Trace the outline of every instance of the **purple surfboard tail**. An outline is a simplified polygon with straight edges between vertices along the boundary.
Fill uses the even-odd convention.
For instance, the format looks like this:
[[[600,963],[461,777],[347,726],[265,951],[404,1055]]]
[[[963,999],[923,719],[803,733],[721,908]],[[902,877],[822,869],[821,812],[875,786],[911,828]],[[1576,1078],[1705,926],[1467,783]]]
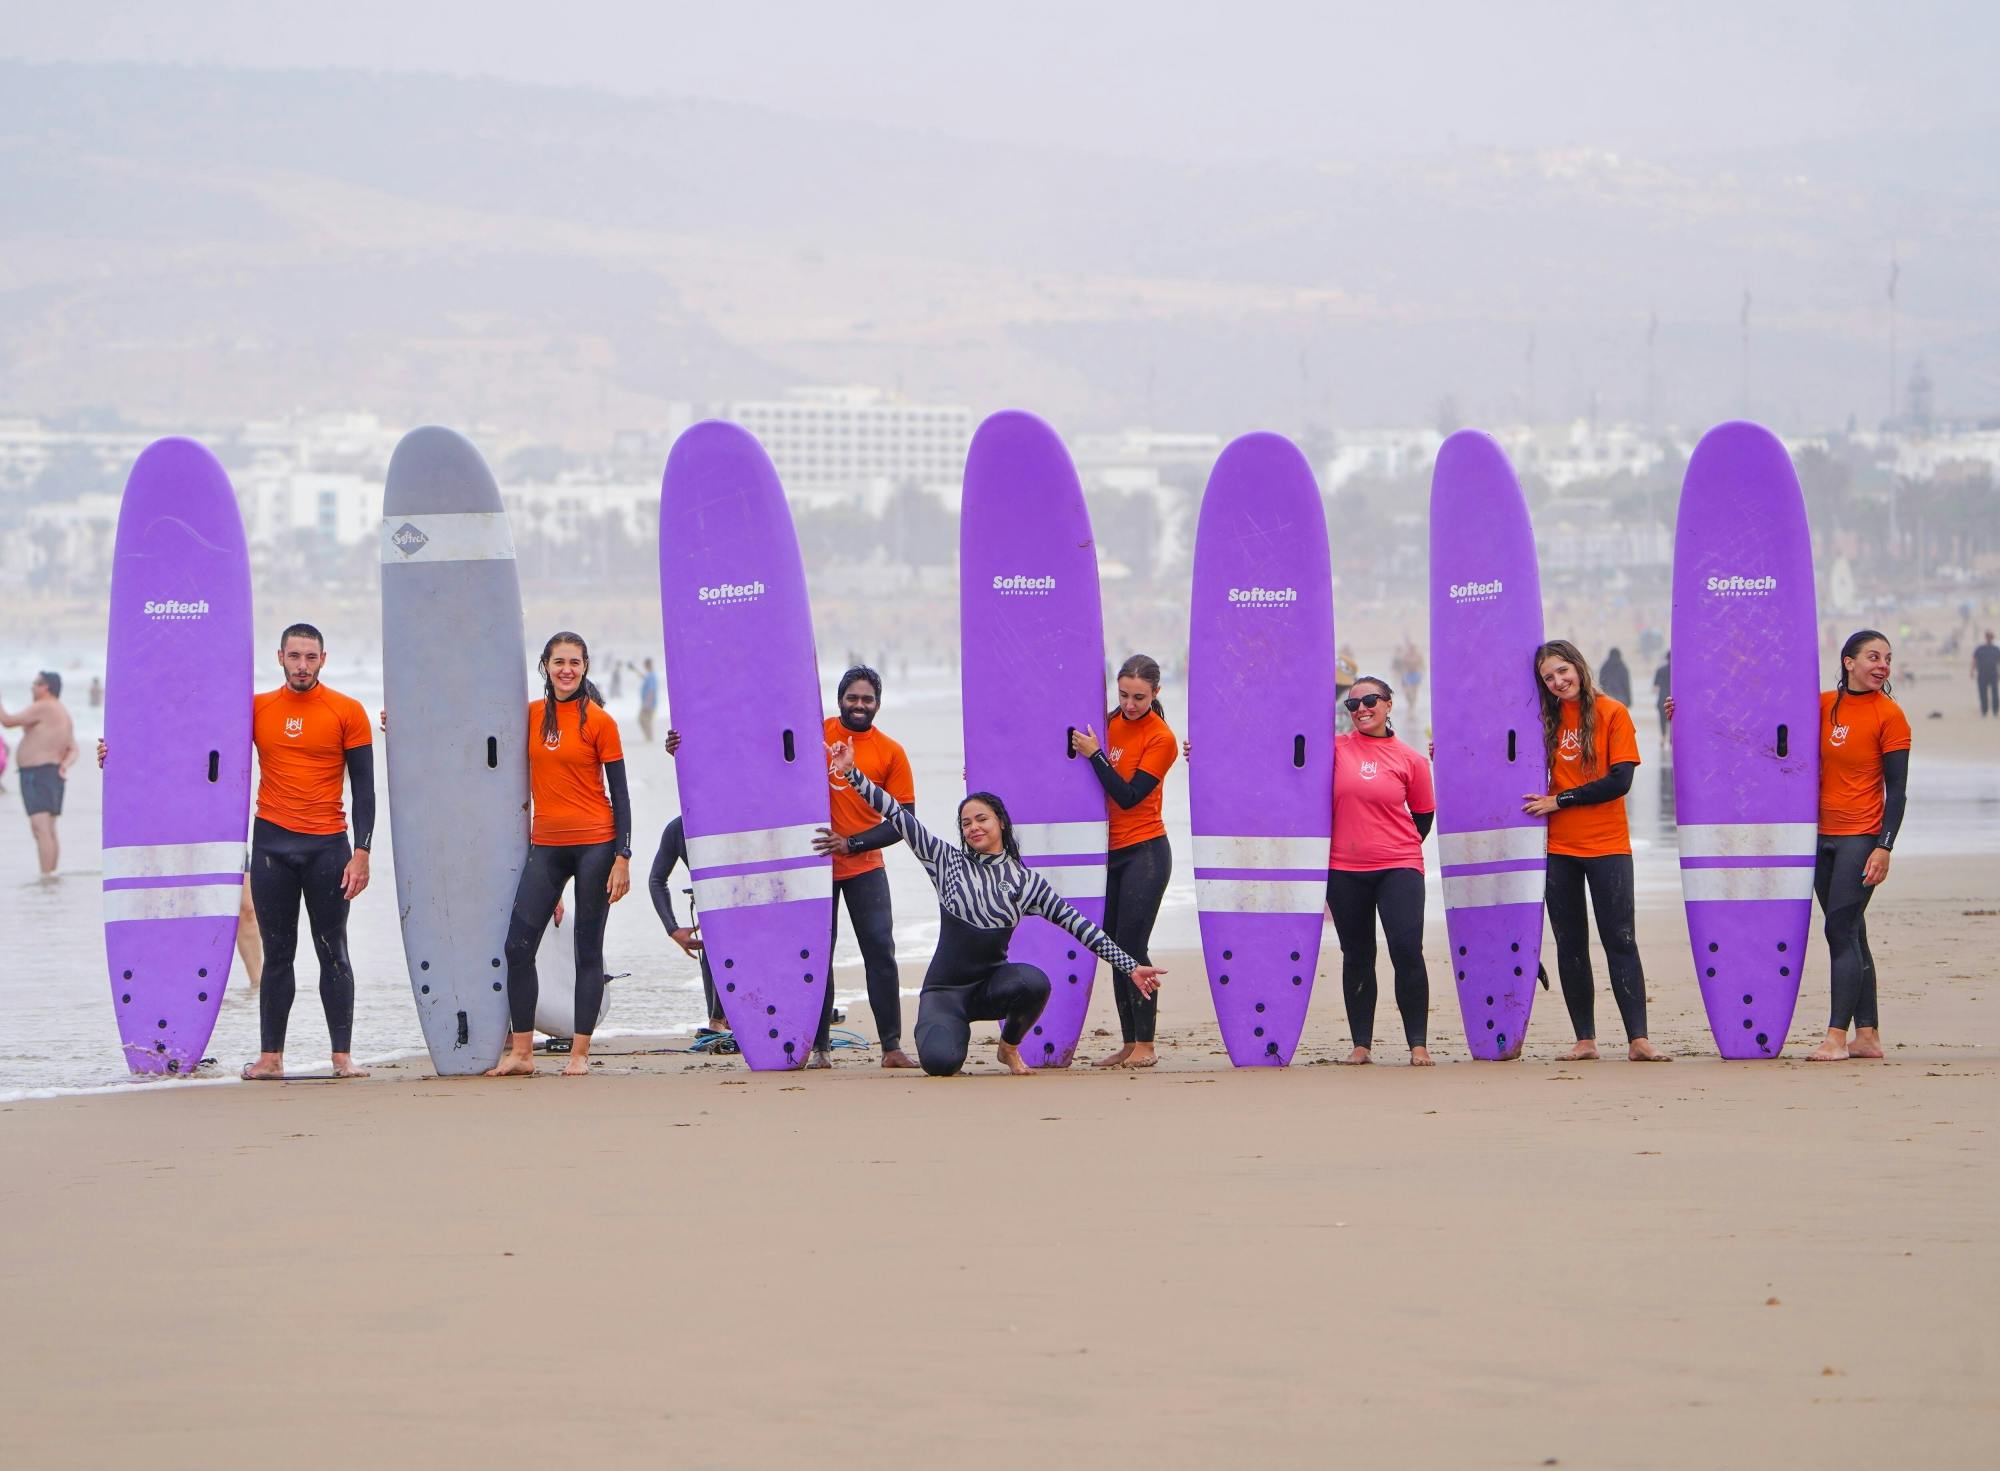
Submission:
[[[1526,502],[1505,454],[1491,437],[1469,429],[1452,435],[1439,450],[1431,493],[1430,596],[1437,834],[1453,970],[1468,1049],[1477,1059],[1496,1060],[1518,1055],[1532,1013],[1542,938],[1547,824],[1521,812],[1521,793],[1544,790],[1547,774],[1532,656],[1544,637],[1538,561]]]
[[[754,437],[736,425],[709,420],[684,431],[670,453],[663,481],[660,527],[661,588],[670,719],[683,738],[676,765],[696,908],[721,999],[746,1063],[759,1070],[801,1067],[810,1055],[830,977],[831,860],[812,851],[814,833],[830,821],[830,796],[810,609],[801,557],[785,495],[769,458]]]
[[[1689,461],[1677,520],[1672,620],[1675,714],[1672,731],[1677,829],[1684,896],[1696,971],[1712,1032],[1724,1058],[1766,1058],[1780,1055],[1796,1008],[1801,964],[1810,929],[1813,867],[1817,844],[1819,689],[1816,661],[1817,618],[1810,536],[1802,494],[1789,454],[1773,434],[1753,423],[1732,421],[1706,433]]]
[[[253,664],[251,595],[247,549],[235,496],[225,472],[209,451],[190,439],[168,438],[147,447],[133,466],[122,501],[114,553],[105,688],[106,763],[102,822],[106,951],[114,1007],[126,1062],[134,1073],[187,1073],[201,1062],[211,1037],[229,974],[241,898],[249,803]]]
[[[1285,1066],[1295,1053],[1309,1006],[1320,947],[1332,819],[1333,742],[1335,733],[1334,613],[1324,505],[1309,464],[1288,439],[1258,432],[1234,440],[1216,461],[1201,504],[1195,547],[1188,672],[1189,789],[1199,920],[1211,993],[1227,1051],[1236,1066]]]
[[[1099,924],[1104,914],[1107,798],[1087,762],[1069,754],[1069,731],[1087,725],[1102,730],[1106,708],[1104,643],[1095,544],[1082,489],[1069,454],[1053,428],[1029,413],[1007,410],[985,419],[972,439],[965,471],[960,544],[963,727],[968,791],[988,790],[1006,802],[1023,858],[1084,916]],[[1087,1014],[1097,961],[1095,954],[1045,919],[1024,917],[1009,946],[1009,959],[1041,968],[1051,981],[1051,998],[1020,1053],[1029,1066],[1069,1066]]]

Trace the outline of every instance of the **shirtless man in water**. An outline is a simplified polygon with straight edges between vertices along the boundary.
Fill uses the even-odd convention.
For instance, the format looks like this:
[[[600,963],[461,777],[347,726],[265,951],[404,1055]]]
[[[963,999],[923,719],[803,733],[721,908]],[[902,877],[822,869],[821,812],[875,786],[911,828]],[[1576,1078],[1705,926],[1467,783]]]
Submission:
[[[31,703],[24,710],[9,713],[0,703],[0,726],[21,728],[24,732],[16,755],[21,793],[37,848],[40,871],[45,878],[55,876],[60,854],[56,825],[62,811],[67,772],[78,756],[72,720],[61,700],[62,678],[56,671],[42,671],[33,682]]]

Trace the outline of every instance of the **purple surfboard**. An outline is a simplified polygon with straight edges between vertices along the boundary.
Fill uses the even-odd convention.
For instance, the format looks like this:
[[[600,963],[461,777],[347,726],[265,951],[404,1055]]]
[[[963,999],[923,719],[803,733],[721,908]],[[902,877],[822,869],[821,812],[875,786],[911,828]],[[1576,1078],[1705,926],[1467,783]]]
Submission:
[[[1212,469],[1199,512],[1194,558],[1188,673],[1189,786],[1198,912],[1206,968],[1222,1037],[1235,1066],[1285,1066],[1295,1051],[1309,1006],[1320,945],[1331,832],[1335,709],[1334,620],[1328,539],[1321,496],[1307,461],[1287,439],[1258,432],[1233,440]]]
[[[115,545],[105,683],[105,738],[109,755],[104,774],[102,828],[106,949],[113,1002],[126,1061],[135,1073],[188,1073],[202,1060],[213,1030],[229,973],[239,914],[250,789],[253,657],[251,588],[244,532],[232,487],[216,458],[193,440],[168,438],[147,447],[133,467],[122,501]]]
[[[1101,923],[1104,909],[1108,800],[1086,761],[1068,754],[1069,730],[1104,725],[1106,698],[1102,620],[1094,540],[1078,476],[1062,441],[1048,425],[1031,414],[1008,410],[985,419],[973,438],[966,465],[961,518],[962,709],[967,791],[992,791],[1007,804],[1023,859],[1092,923]],[[1050,1000],[1019,1053],[1030,1066],[1066,1067],[1072,1061],[1089,1004],[1097,961],[1093,952],[1043,918],[1024,917],[1009,946],[1009,959],[1043,969],[1052,984]]]
[[[1779,1056],[1793,1016],[1810,922],[1818,811],[1818,688],[1816,664],[1816,604],[1810,536],[1801,490],[1788,453],[1773,435],[1756,424],[1735,421],[1705,434],[1687,468],[1677,521],[1672,619],[1675,714],[1672,730],[1677,830],[1685,905],[1696,970],[1712,1033],[1725,1059]]]
[[[659,535],[666,674],[672,723],[682,736],[676,767],[696,910],[725,1011],[746,1062],[758,1070],[797,1068],[809,1058],[829,978],[832,882],[830,859],[813,853],[812,839],[829,821],[828,775],[809,601],[798,543],[779,478],[759,442],[737,425],[711,420],[685,430],[670,451],[663,482]]]
[[[1545,790],[1547,776],[1533,658],[1544,634],[1538,563],[1526,501],[1502,449],[1486,434],[1462,430],[1444,441],[1436,461],[1430,503],[1430,603],[1438,846],[1449,943],[1468,1049],[1475,1058],[1493,1060],[1517,1056],[1533,1009],[1542,934],[1547,822],[1521,812],[1523,793]]]

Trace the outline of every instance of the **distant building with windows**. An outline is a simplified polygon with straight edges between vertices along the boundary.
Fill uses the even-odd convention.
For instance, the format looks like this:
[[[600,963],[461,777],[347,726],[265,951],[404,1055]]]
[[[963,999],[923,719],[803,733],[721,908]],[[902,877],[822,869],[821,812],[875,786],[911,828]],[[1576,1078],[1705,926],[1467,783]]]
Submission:
[[[966,454],[975,425],[970,407],[911,403],[880,389],[855,386],[800,388],[779,399],[732,402],[720,414],[753,433],[769,453],[790,499],[810,506],[862,502],[875,511],[899,485],[911,481],[956,507],[960,496]]]

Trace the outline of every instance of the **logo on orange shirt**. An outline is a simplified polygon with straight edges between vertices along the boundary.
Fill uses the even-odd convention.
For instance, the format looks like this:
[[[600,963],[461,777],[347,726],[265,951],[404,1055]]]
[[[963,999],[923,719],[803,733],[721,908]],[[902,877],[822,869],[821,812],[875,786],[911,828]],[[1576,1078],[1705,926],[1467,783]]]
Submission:
[[[285,722],[284,733],[289,738],[295,738],[303,734],[303,717],[287,717]]]
[[[1561,734],[1558,750],[1559,759],[1574,762],[1580,759],[1581,745],[1580,730],[1564,730]]]
[[[1104,753],[1109,763],[1115,766],[1122,756],[1122,748],[1106,748]]]
[[[1844,746],[1849,732],[1849,727],[1842,725],[1835,725],[1830,728],[1829,739],[1829,745],[1836,747]]]

